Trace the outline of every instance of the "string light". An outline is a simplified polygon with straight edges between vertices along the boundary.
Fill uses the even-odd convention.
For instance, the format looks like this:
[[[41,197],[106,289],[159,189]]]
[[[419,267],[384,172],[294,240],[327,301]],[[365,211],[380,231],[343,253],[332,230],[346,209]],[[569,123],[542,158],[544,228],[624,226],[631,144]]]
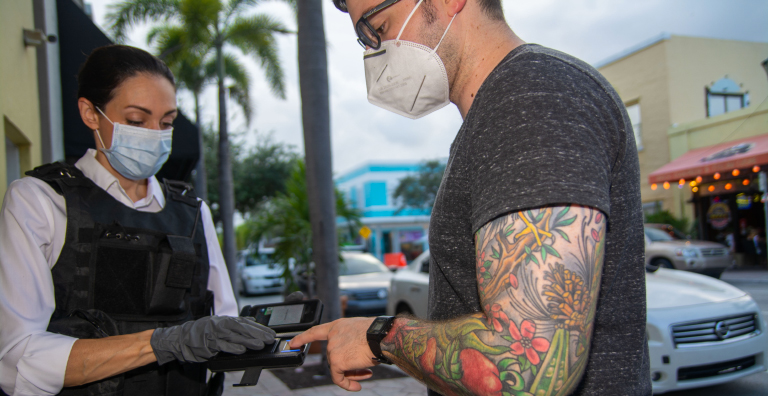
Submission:
[[[715,173],[714,175],[714,179],[717,180],[719,180],[721,175],[719,174],[721,173]]]
[[[753,172],[755,173],[759,172],[761,168],[760,167],[760,166],[755,165],[752,169]]]
[[[708,188],[708,191],[713,192],[715,189],[714,185],[710,185]]]
[[[731,183],[727,183],[725,186],[726,191],[727,190],[730,190],[732,188],[732,184]]]
[[[685,179],[680,178],[682,179],[679,180],[679,184],[681,185],[685,184]]]
[[[690,184],[691,187],[695,187],[697,184],[697,182],[695,181],[691,181]]]
[[[656,191],[658,187],[656,183],[655,183],[651,185],[651,189],[655,191],[655,189]]]
[[[750,183],[749,179],[744,179],[742,183],[744,186],[748,186]]]
[[[697,187],[693,187],[692,190],[693,194],[694,193],[698,192],[699,188]]]
[[[735,177],[739,175],[740,173],[741,172],[737,169],[735,169],[732,171],[732,175]]]
[[[697,176],[696,178],[696,182],[699,183],[703,182],[701,181],[703,180],[701,176]]]
[[[669,182],[664,182],[663,186],[665,190],[669,189],[670,187],[670,186]]]

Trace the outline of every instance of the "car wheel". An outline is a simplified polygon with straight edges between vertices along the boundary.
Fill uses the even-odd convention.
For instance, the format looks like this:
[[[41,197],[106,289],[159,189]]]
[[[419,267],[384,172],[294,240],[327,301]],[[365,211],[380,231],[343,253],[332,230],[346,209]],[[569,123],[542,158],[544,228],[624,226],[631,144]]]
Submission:
[[[241,296],[248,297],[252,296],[249,292],[248,294],[248,289],[247,289],[245,281],[244,280],[241,286],[240,293]]]
[[[404,303],[399,303],[395,311],[396,314],[408,314],[412,315],[413,313],[411,309],[408,305]]]
[[[663,258],[657,258],[652,261],[652,264],[660,268],[675,269],[675,268],[670,260]]]

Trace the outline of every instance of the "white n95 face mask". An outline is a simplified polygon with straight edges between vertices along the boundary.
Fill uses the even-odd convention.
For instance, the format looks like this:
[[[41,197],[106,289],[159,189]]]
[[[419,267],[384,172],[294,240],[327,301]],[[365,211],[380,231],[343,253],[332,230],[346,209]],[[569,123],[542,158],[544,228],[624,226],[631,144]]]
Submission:
[[[113,125],[112,143],[109,149],[103,148],[99,149],[106,157],[111,166],[124,177],[133,180],[143,180],[156,174],[167,160],[171,152],[173,128],[165,130],[155,130],[112,122],[97,106],[97,110]],[[97,135],[102,146],[106,148],[98,130]]]
[[[449,104],[449,85],[444,65],[436,51],[447,33],[456,15],[452,19],[434,50],[424,45],[407,41],[401,41],[400,37],[405,27],[423,0],[420,1],[411,12],[402,27],[396,39],[382,42],[379,50],[369,49],[364,52],[364,62],[369,103],[412,119],[417,119],[427,115]]]

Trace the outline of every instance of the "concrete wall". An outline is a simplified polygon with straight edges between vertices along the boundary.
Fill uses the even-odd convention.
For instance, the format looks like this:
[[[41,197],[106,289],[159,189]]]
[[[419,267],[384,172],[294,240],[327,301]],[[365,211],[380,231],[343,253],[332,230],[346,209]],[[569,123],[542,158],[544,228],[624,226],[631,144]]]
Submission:
[[[6,138],[18,147],[20,170],[21,174],[41,164],[40,132],[36,53],[36,47],[24,47],[23,29],[34,29],[33,1],[0,1],[0,63],[0,195],[4,196],[8,182],[6,164]]]

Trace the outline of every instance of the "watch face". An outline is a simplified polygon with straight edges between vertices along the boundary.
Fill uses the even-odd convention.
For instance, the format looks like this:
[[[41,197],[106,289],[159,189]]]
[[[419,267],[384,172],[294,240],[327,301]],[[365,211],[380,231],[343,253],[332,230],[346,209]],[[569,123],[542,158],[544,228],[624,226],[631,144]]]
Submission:
[[[376,319],[370,329],[370,332],[374,332],[375,333],[380,332],[386,323],[387,322],[386,320]]]

